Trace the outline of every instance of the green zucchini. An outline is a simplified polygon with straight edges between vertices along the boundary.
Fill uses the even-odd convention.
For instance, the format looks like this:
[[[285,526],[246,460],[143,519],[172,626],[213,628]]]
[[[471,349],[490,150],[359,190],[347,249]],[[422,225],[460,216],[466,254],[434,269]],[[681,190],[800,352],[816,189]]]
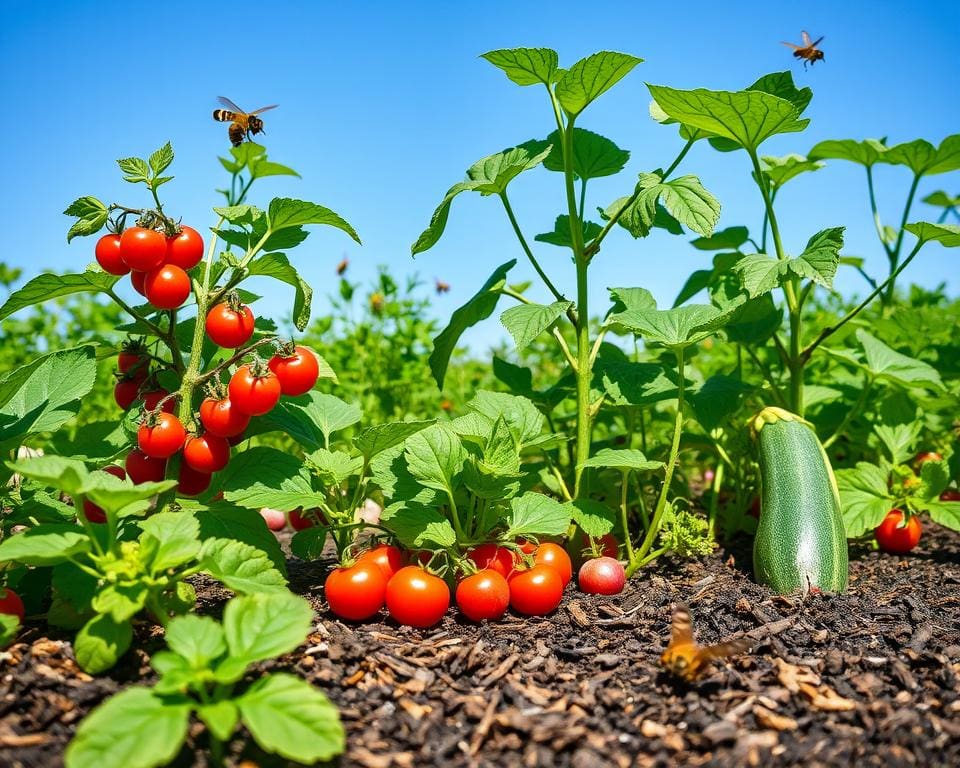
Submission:
[[[795,414],[776,407],[766,407],[751,420],[751,430],[759,445],[761,484],[761,508],[753,555],[755,579],[783,595],[800,590],[805,593],[814,588],[830,592],[846,591],[848,576],[848,550],[837,484],[828,458],[811,424]]]

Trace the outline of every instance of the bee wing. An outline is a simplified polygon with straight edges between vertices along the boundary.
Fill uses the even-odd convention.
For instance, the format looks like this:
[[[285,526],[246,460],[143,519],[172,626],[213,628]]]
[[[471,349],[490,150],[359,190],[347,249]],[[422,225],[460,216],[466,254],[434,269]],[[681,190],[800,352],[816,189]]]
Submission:
[[[752,648],[753,642],[748,638],[739,638],[739,639],[699,648],[697,655],[703,662],[721,659],[747,652]]]
[[[805,47],[809,47],[811,44],[811,39],[809,33],[804,29],[801,34],[802,34],[802,39]]]
[[[245,111],[238,106],[233,102],[227,98],[222,96],[218,96],[218,102],[223,106],[232,111],[240,113],[245,113]]]
[[[781,44],[792,48],[795,50],[800,50],[803,48],[802,47],[789,42],[781,41]]]
[[[275,108],[280,105],[275,104],[273,105],[267,106],[256,110],[248,114],[256,115]]]
[[[820,44],[824,38],[824,36],[821,36],[821,37],[812,43],[812,47],[814,47]]]
[[[671,633],[670,646],[693,645],[694,642],[691,617],[688,608],[684,605],[677,605],[674,610],[671,623]]]

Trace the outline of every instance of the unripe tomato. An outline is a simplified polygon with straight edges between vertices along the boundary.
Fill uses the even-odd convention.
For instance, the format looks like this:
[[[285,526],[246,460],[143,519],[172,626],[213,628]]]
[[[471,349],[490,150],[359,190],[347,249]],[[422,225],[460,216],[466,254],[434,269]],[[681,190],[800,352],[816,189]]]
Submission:
[[[555,543],[541,543],[534,554],[534,562],[537,564],[543,564],[553,568],[561,578],[564,587],[569,583],[572,578],[573,569],[571,560],[564,548]]]
[[[165,259],[166,263],[177,266],[184,270],[189,270],[196,266],[203,259],[204,245],[201,235],[194,229],[188,226],[182,226],[180,234],[166,239],[166,254]]]
[[[625,569],[619,561],[609,557],[601,557],[588,560],[581,566],[578,575],[578,580],[581,590],[589,594],[615,595],[621,592],[626,582]]]
[[[263,518],[269,530],[276,532],[282,530],[286,525],[286,515],[281,510],[265,507],[260,509],[260,514]]]
[[[183,445],[186,438],[186,431],[177,417],[171,414],[161,412],[144,420],[138,430],[138,446],[143,453],[152,458],[165,459],[177,453]]]
[[[225,438],[206,433],[195,437],[191,436],[186,439],[183,450],[183,456],[185,463],[198,472],[208,474],[224,469],[228,465],[230,454],[230,446]]]
[[[18,594],[9,588],[0,588],[4,590],[0,596],[0,613],[15,616],[22,622],[25,614],[24,604]]]
[[[107,234],[100,238],[95,247],[95,257],[102,269],[109,274],[120,276],[130,273],[130,267],[122,260],[120,247],[121,239],[118,234]]]
[[[562,597],[563,585],[560,575],[550,566],[538,564],[527,570],[516,573],[509,579],[510,604],[513,609],[522,614],[533,616],[549,614],[558,607]]]
[[[922,527],[919,519],[915,514],[906,519],[903,511],[897,508],[890,510],[881,524],[875,529],[875,536],[880,549],[888,553],[899,554],[906,554],[916,547],[921,537]]]
[[[243,365],[232,376],[228,386],[229,398],[234,407],[240,412],[253,416],[263,415],[270,411],[277,403],[281,395],[281,387],[276,375],[269,371],[257,377],[249,365]]]
[[[92,502],[85,499],[83,503],[83,512],[84,516],[90,523],[101,524],[107,522],[107,517],[103,509]],[[122,480],[127,478],[127,474],[123,468],[115,465],[109,465],[100,470]]]
[[[177,491],[181,496],[196,496],[201,494],[209,488],[212,480],[212,475],[207,473],[199,472],[191,467],[186,462],[182,462],[179,471]]]
[[[399,548],[395,546],[386,544],[380,544],[375,547],[366,551],[358,558],[358,562],[372,562],[377,564],[388,580],[398,571],[403,567],[403,555]]]
[[[387,578],[376,563],[359,561],[351,567],[334,569],[328,576],[324,585],[325,596],[331,611],[339,617],[353,621],[362,621],[370,618],[380,611],[384,604],[387,587]]]
[[[200,404],[200,420],[207,432],[225,438],[235,437],[242,434],[249,424],[251,417],[234,408],[228,397],[218,400],[211,398],[207,398]]]
[[[513,571],[517,563],[517,557],[514,551],[491,542],[479,545],[468,552],[467,556],[480,570],[490,569],[495,571],[507,579]]]
[[[429,573],[418,566],[411,565],[398,570],[387,584],[386,603],[390,616],[400,624],[423,628],[432,626],[440,621],[449,607],[450,601],[450,592],[445,582],[440,578]]]
[[[282,394],[289,396],[298,396],[310,391],[316,383],[319,377],[319,365],[316,355],[306,347],[297,345],[293,355],[284,357],[275,354],[269,361],[268,366],[280,382]]]
[[[184,270],[175,265],[165,264],[147,273],[145,280],[145,291],[148,301],[157,308],[170,310],[178,308],[186,301],[191,291],[190,278]]]
[[[211,340],[220,347],[229,348],[235,348],[243,346],[253,335],[255,323],[254,315],[248,306],[241,306],[237,312],[226,302],[221,302],[213,307],[207,314],[206,323],[206,333]]]
[[[146,293],[145,283],[146,277],[146,272],[133,270],[130,275],[131,284],[135,291],[145,297]]]
[[[143,272],[147,272],[161,265],[166,258],[167,248],[165,236],[159,232],[141,227],[132,227],[127,229],[122,233],[120,243],[120,256],[124,263],[132,270]]]
[[[493,569],[484,569],[461,580],[456,588],[456,602],[462,613],[471,621],[494,620],[502,617],[510,603],[510,588],[505,577]]]
[[[125,462],[126,471],[128,476],[135,485],[147,482],[160,482],[165,478],[166,466],[166,460],[149,457],[138,449],[133,449],[127,456]]]

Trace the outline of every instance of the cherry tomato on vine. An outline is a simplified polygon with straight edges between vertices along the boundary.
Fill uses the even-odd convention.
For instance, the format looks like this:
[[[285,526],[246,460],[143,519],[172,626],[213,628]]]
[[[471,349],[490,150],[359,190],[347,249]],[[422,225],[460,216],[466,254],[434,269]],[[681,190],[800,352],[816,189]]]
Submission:
[[[505,577],[493,569],[484,569],[461,580],[456,589],[456,602],[462,613],[471,621],[494,620],[502,617],[510,603],[510,588]]]
[[[923,464],[929,461],[940,461],[944,458],[940,453],[933,451],[921,452],[916,455],[914,459],[914,467],[919,472]]]
[[[956,489],[947,489],[941,493],[939,497],[940,501],[960,501],[960,490]]]
[[[181,226],[181,231],[179,235],[167,238],[165,262],[179,267],[184,270],[189,270],[196,266],[203,259],[204,244],[201,235],[194,229],[188,226]]]
[[[162,411],[170,414],[174,413],[176,403],[175,398],[163,399],[168,397],[170,393],[163,389],[156,389],[142,394],[142,399],[146,410],[151,411],[155,410],[162,400],[163,402]]]
[[[572,578],[573,569],[571,560],[565,549],[557,544],[547,542],[539,545],[534,554],[534,563],[546,565],[555,570],[561,578],[562,583],[564,587],[569,583]]]
[[[146,371],[149,365],[150,358],[145,347],[141,345],[134,344],[123,347],[118,355],[118,369],[121,373],[135,375],[141,374]]]
[[[187,437],[183,450],[183,456],[185,463],[198,472],[209,474],[223,469],[228,465],[230,454],[230,446],[226,439],[212,434],[204,433],[195,437]]]
[[[128,410],[137,399],[139,394],[140,387],[142,386],[143,380],[138,378],[129,378],[125,376],[118,379],[114,387],[114,396],[116,404],[124,411]]]
[[[207,432],[225,438],[235,437],[242,434],[249,424],[250,416],[234,408],[228,397],[218,400],[211,398],[207,398],[200,404],[200,420]]]
[[[184,303],[190,294],[191,289],[190,278],[184,270],[174,265],[166,264],[160,266],[146,274],[145,283],[145,290],[147,299],[152,305],[161,309],[176,309]]]
[[[280,383],[282,395],[295,396],[304,394],[312,389],[319,377],[319,365],[316,355],[306,347],[297,345],[292,355],[288,356],[274,355],[268,362],[268,367],[277,377]]]
[[[386,578],[389,579],[398,571],[403,567],[403,555],[399,548],[395,546],[386,544],[380,544],[375,547],[366,551],[359,557],[358,562],[372,562],[378,565]]]
[[[165,260],[167,251],[166,238],[161,232],[140,227],[131,227],[123,231],[120,240],[120,256],[124,263],[132,270],[143,272],[147,272],[161,265]]]
[[[22,623],[25,613],[24,605],[18,594],[9,588],[0,587],[4,591],[0,595],[0,614],[17,616]]]
[[[919,519],[916,515],[912,515],[904,522],[905,516],[903,511],[895,508],[889,511],[885,518],[875,531],[875,536],[880,549],[887,553],[898,554],[906,554],[916,547],[921,537],[922,527]]]
[[[275,374],[268,370],[261,375],[257,376],[250,365],[243,365],[232,376],[228,386],[229,398],[234,407],[240,412],[253,416],[263,415],[270,411],[279,401],[281,394],[281,385]]]
[[[269,530],[276,532],[282,530],[286,525],[287,521],[286,516],[281,510],[265,507],[260,509],[260,514],[264,520]]]
[[[146,277],[146,272],[133,270],[130,275],[131,284],[135,291],[145,297],[146,295],[145,283]]]
[[[317,525],[317,522],[309,516],[305,516],[302,509],[297,509],[289,512],[288,517],[291,527],[298,531],[313,527]]]
[[[228,302],[221,302],[213,307],[207,314],[206,323],[206,333],[211,340],[220,347],[229,348],[236,348],[244,345],[253,336],[255,320],[253,314],[248,306],[242,305],[236,312]]]
[[[617,558],[619,551],[619,543],[616,537],[611,533],[609,533],[593,540],[596,543],[601,556]],[[577,553],[587,553],[585,557],[592,557],[591,543],[591,539],[581,531],[576,538],[577,546]]]
[[[499,546],[495,543],[485,543],[475,547],[467,553],[467,557],[481,570],[486,569],[494,570],[506,578],[512,573],[517,562],[517,555],[508,548]]]
[[[601,557],[588,560],[581,566],[578,575],[578,582],[581,590],[586,593],[593,594],[613,595],[621,592],[625,584],[626,579],[624,566],[618,561],[610,557]]]
[[[107,234],[100,238],[95,247],[95,258],[103,270],[110,274],[120,276],[125,275],[130,272],[130,267],[122,260],[120,247],[121,241],[120,235],[114,234]]]
[[[546,615],[557,609],[562,597],[563,585],[561,577],[554,568],[547,565],[538,564],[527,570],[515,573],[509,580],[510,604],[518,613],[531,616]]]
[[[386,597],[386,604],[391,617],[400,624],[424,628],[432,626],[441,620],[450,605],[450,590],[442,579],[427,572],[418,566],[411,565],[398,570],[387,584]]]
[[[133,449],[127,456],[125,460],[125,467],[128,476],[134,484],[140,484],[146,482],[159,482],[165,478],[166,466],[166,460],[149,457],[139,449]]]
[[[104,524],[107,520],[107,516],[102,508],[90,501],[85,499],[83,503],[83,512],[84,516],[89,522],[97,524]],[[109,465],[100,470],[122,480],[127,478],[127,474],[123,468],[116,465]]]
[[[140,425],[137,436],[139,449],[146,455],[152,458],[166,459],[175,454],[183,445],[186,438],[186,431],[177,417],[171,414],[161,413],[149,416]]]
[[[211,474],[196,471],[185,462],[180,465],[178,480],[177,492],[183,496],[195,496],[199,495],[207,490],[211,484],[212,478]]]
[[[331,612],[342,618],[353,621],[361,621],[371,618],[384,606],[387,587],[387,578],[376,563],[359,561],[351,567],[333,569],[329,574],[324,585],[324,592]]]

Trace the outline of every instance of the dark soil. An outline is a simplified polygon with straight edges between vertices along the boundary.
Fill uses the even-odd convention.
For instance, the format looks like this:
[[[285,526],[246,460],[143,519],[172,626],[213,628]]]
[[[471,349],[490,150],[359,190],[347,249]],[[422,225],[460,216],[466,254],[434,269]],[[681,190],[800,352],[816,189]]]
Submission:
[[[584,596],[571,586],[560,609],[549,619],[508,618],[487,626],[468,625],[451,612],[439,627],[422,632],[385,622],[348,626],[328,616],[322,597],[323,564],[290,561],[292,588],[312,599],[321,620],[304,650],[281,663],[324,689],[338,705],[348,733],[348,751],[338,765],[371,768],[443,766],[544,766],[805,765],[960,766],[960,535],[930,525],[920,549],[907,559],[863,551],[852,552],[850,592],[841,596],[778,597],[749,580],[749,550],[735,548],[698,561],[665,561],[650,568],[614,598]],[[94,679],[77,670],[67,636],[49,636],[35,626],[2,655],[0,678],[0,766],[59,766],[64,746],[88,710],[124,685],[151,678],[146,655],[163,645],[156,632],[145,627],[139,644],[110,675]],[[659,658],[668,636],[672,602],[688,603],[700,641],[706,643],[746,633],[757,641],[754,652],[716,665],[695,683],[682,682],[660,668]],[[206,766],[202,728],[197,727],[178,764]],[[201,593],[206,611],[217,613],[226,595],[208,586]],[[279,764],[250,750],[235,759],[246,767]]]

